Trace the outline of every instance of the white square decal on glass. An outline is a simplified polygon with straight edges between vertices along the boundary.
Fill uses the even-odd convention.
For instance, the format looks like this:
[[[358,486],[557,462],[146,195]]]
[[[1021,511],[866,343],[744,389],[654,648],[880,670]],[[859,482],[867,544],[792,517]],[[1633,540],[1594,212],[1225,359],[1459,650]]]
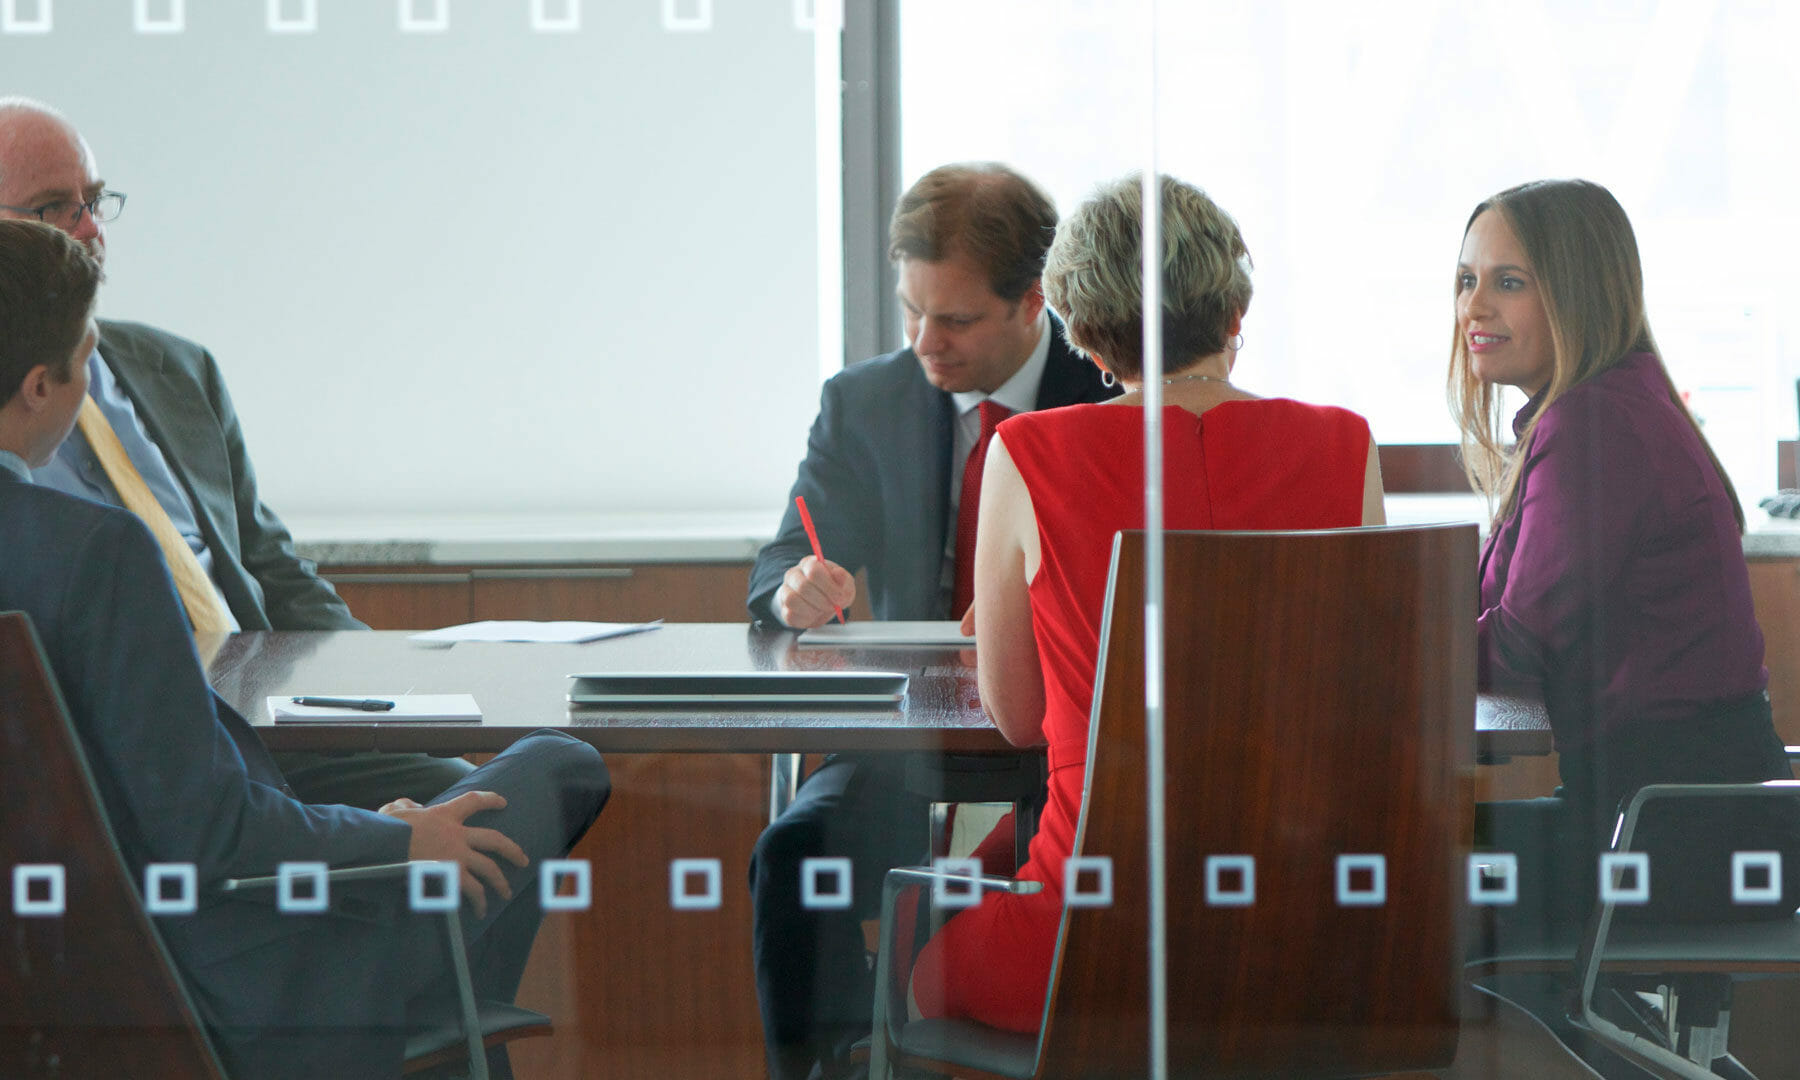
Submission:
[[[52,10],[52,0],[0,0],[0,31],[10,34],[49,34],[53,25]],[[21,18],[19,12],[20,6],[34,4],[36,18],[29,20]]]
[[[16,864],[13,873],[13,911],[16,916],[27,917],[62,916],[66,911],[66,876],[63,864]]]
[[[581,23],[581,0],[532,0],[530,18],[532,31],[540,33],[573,33],[579,31]],[[561,12],[553,18],[549,10],[553,3],[560,3]]]
[[[329,908],[327,865],[321,862],[282,862],[277,867],[277,910],[283,913],[296,914],[308,914],[324,912]]]
[[[185,30],[185,0],[134,0],[133,8],[134,28],[138,34],[179,34]],[[166,5],[166,14],[160,18],[154,18],[151,9],[154,4]]]
[[[1066,905],[1072,907],[1110,907],[1113,901],[1113,860],[1107,856],[1072,856],[1064,862],[1064,895]],[[1093,890],[1084,890],[1080,887],[1083,874],[1092,874],[1095,883]]]
[[[1255,858],[1247,855],[1213,855],[1205,859],[1205,901],[1208,906],[1224,906],[1241,907],[1254,905],[1255,896]]]
[[[414,912],[442,912],[456,909],[460,902],[459,888],[460,865],[452,861],[411,861],[408,866],[408,895],[409,909]]]
[[[571,911],[586,910],[591,907],[591,862],[583,859],[551,859],[540,862],[540,908],[545,911]],[[559,895],[559,889],[564,881],[572,881],[574,886],[572,895]]]
[[[1780,903],[1782,899],[1781,853],[1777,851],[1737,851],[1732,854],[1732,897],[1735,904],[1755,905]]]
[[[842,31],[844,24],[844,0],[793,0],[793,14],[795,29],[809,33],[820,29],[834,33]]]
[[[722,873],[720,859],[675,859],[670,863],[670,907],[679,910],[713,910],[720,907],[722,894]],[[703,889],[697,893],[689,891],[690,880],[699,878]]]
[[[1386,900],[1385,856],[1378,854],[1348,854],[1338,856],[1336,862],[1336,898],[1339,906],[1383,906]]]
[[[1471,904],[1504,906],[1516,904],[1518,892],[1518,863],[1516,854],[1484,852],[1470,855],[1468,863],[1468,896]]]
[[[803,909],[816,910],[842,910],[852,906],[852,865],[850,859],[842,857],[807,857],[801,863],[801,900]],[[821,889],[821,883],[829,883],[833,888]]]
[[[713,21],[713,11],[712,0],[661,0],[662,25],[665,30],[671,32],[703,32],[711,30]]]
[[[398,8],[399,28],[404,33],[427,34],[446,33],[449,27],[449,15],[448,0],[397,0]],[[429,14],[419,14],[423,7]]]
[[[1601,902],[1625,905],[1639,905],[1647,903],[1650,897],[1650,860],[1647,852],[1608,853],[1599,855],[1599,894]]]
[[[144,894],[147,913],[154,915],[178,915],[193,914],[197,909],[197,869],[192,863],[152,863],[146,865]]]
[[[934,875],[932,894],[934,906],[955,909],[975,907],[981,902],[981,887],[978,880],[982,874],[982,866],[979,859],[935,857],[932,864]]]
[[[267,0],[267,29],[270,33],[285,34],[313,33],[317,31],[318,19],[317,0]],[[289,16],[286,11],[291,2],[298,8],[298,14]]]

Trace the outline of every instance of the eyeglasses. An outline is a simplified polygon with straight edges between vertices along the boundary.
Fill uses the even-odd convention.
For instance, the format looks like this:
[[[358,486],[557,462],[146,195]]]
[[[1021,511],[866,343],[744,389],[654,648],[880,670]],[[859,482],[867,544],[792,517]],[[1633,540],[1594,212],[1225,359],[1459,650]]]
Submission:
[[[18,214],[35,216],[40,221],[66,229],[76,229],[84,211],[97,222],[104,223],[116,219],[121,213],[126,200],[125,194],[113,191],[104,191],[86,202],[58,201],[34,207],[11,206],[0,204],[0,210]]]

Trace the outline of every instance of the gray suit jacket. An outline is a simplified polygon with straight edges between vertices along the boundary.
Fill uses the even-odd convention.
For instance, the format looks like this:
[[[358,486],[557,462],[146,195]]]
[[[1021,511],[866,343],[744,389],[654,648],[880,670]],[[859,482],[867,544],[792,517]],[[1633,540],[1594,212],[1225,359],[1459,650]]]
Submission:
[[[946,539],[953,432],[951,395],[929,383],[914,352],[908,348],[847,367],[824,384],[818,413],[777,537],[760,551],[750,577],[747,604],[752,620],[775,621],[771,603],[786,570],[812,551],[794,505],[794,495],[804,495],[826,557],[853,572],[867,569],[872,614],[882,620],[931,620],[949,618],[939,579]],[[1042,409],[1108,400],[1119,391],[1102,385],[1097,368],[1067,347],[1062,326],[1053,317],[1050,346],[1035,408]]]
[[[296,555],[291,536],[277,515],[261,501],[239,422],[214,357],[198,344],[143,324],[101,320],[99,351],[192,500],[202,532],[214,558],[214,576],[234,616],[245,630],[364,629],[311,562]]]

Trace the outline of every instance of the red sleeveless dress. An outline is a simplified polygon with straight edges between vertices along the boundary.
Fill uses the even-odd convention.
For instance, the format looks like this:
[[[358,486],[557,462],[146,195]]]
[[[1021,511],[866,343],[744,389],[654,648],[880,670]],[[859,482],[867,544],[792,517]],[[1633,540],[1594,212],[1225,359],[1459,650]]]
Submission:
[[[913,989],[924,1016],[971,1018],[1006,1031],[1038,1031],[1062,908],[1063,864],[1071,852],[1083,783],[1100,625],[1114,533],[1143,527],[1143,415],[1137,407],[1079,405],[1010,417],[998,430],[1033,500],[1042,558],[1029,591],[1046,698],[1043,732],[1049,759],[1048,797],[1026,862],[1016,876],[1045,883],[1035,895],[988,894],[979,906],[954,915],[928,944],[913,968]],[[1279,399],[1224,401],[1198,416],[1175,405],[1163,412],[1165,528],[1174,529],[1310,529],[1361,525],[1370,431],[1364,419],[1349,411]],[[977,851],[987,864],[1012,848],[1010,816]],[[1011,866],[988,865],[988,873],[1009,874]]]

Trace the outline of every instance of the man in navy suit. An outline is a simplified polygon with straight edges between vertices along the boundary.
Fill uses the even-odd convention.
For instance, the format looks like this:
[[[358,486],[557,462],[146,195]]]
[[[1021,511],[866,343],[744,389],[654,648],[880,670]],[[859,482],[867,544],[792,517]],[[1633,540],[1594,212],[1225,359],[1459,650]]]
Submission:
[[[866,570],[872,610],[879,620],[943,620],[966,615],[974,502],[965,470],[977,474],[995,415],[1105,400],[1117,392],[1103,385],[1096,367],[1072,353],[1045,305],[1039,277],[1057,221],[1053,203],[1031,181],[1000,164],[942,166],[921,178],[900,199],[890,224],[890,258],[897,263],[909,347],[850,366],[827,382],[779,534],[760,553],[750,578],[748,608],[754,621],[800,629],[822,626],[856,599],[855,572]],[[751,864],[756,972],[771,1077],[800,1080],[820,1067],[832,1073],[846,1044],[868,1029],[871,997],[859,921],[878,911],[881,877],[890,866],[917,862],[927,849],[927,800],[906,785],[907,755],[836,756],[810,776],[787,811],[760,837]],[[803,859],[830,856],[851,858],[854,903],[849,910],[806,910],[800,904]],[[792,499],[804,495],[825,557],[815,558]]]
[[[405,911],[405,882],[334,888],[329,913],[296,916],[216,888],[224,878],[273,874],[283,860],[359,866],[413,859],[452,861],[459,866],[472,968],[480,996],[511,1000],[539,923],[537,862],[565,854],[598,814],[610,790],[606,770],[591,746],[549,731],[528,737],[424,806],[402,797],[375,811],[300,803],[248,724],[209,689],[160,548],[136,515],[36,485],[29,478],[67,436],[87,391],[87,360],[98,332],[91,315],[101,268],[79,243],[46,224],[0,219],[0,514],[0,610],[24,610],[37,629],[127,864],[139,881],[149,862],[194,865],[201,902],[193,915],[158,917],[158,927],[234,1078],[392,1076],[398,1072],[408,1016],[423,1019],[447,992],[450,977],[440,922]]]

